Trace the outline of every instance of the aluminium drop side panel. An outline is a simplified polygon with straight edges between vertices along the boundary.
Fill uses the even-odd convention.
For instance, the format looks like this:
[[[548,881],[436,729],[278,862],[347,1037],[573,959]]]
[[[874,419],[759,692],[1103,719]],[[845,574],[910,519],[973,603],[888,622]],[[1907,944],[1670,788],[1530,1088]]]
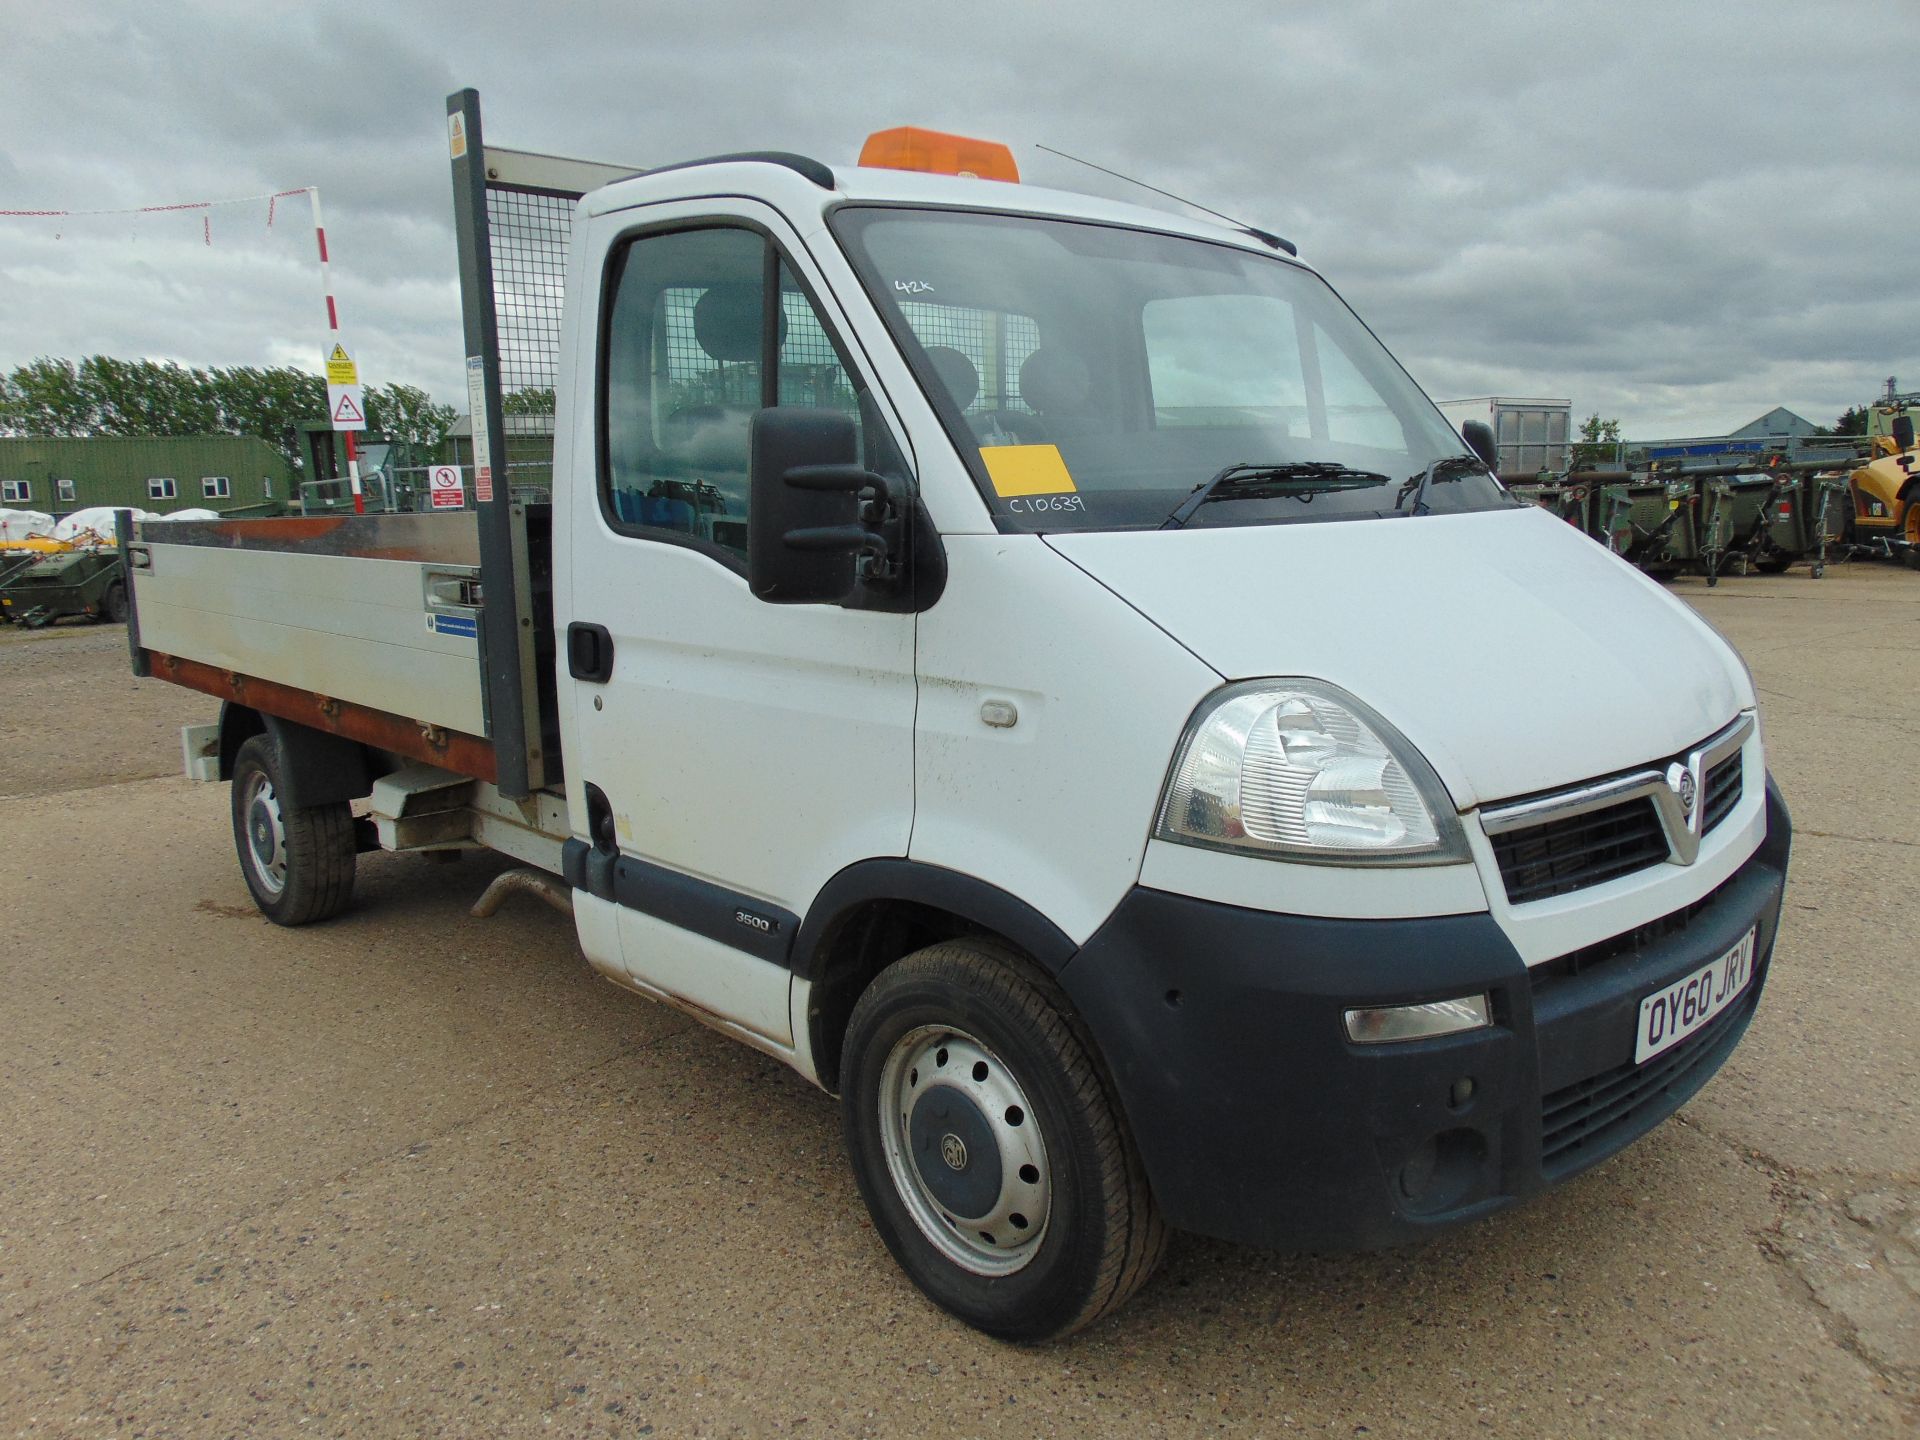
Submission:
[[[408,560],[158,542],[144,537],[165,533],[165,526],[141,525],[133,545],[150,562],[132,570],[142,648],[476,736],[484,733],[484,709],[475,636],[433,629],[424,580],[431,570],[460,570]]]
[[[1036,535],[946,536],[949,580],[940,602],[918,618],[920,701],[915,733],[915,808],[910,858],[982,879],[1035,907],[1077,944],[1091,935],[1138,879],[1163,782],[1187,721],[1200,701],[1221,683],[1218,674]],[[1012,703],[1018,716],[1011,727],[988,726],[981,713],[987,701]],[[1209,587],[1213,605],[1225,604],[1217,587]]]

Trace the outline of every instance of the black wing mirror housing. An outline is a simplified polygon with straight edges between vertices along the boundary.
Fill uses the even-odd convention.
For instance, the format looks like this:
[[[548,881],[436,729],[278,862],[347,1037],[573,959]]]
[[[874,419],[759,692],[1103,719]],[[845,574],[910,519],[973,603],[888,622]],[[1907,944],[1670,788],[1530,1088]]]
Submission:
[[[861,467],[856,426],[852,416],[835,410],[784,407],[759,410],[752,419],[749,504],[748,579],[751,592],[762,601],[782,604],[845,603],[860,589],[889,590],[900,585],[906,539],[898,505],[886,479]]]
[[[1462,437],[1469,449],[1493,471],[1498,472],[1498,453],[1492,429],[1485,423],[1478,421],[1466,421],[1461,428]]]

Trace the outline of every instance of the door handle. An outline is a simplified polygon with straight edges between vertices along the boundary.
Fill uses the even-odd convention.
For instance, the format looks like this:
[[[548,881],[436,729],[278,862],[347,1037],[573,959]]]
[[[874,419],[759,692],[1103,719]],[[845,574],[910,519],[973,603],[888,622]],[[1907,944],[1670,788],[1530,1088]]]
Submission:
[[[567,628],[567,652],[569,673],[572,678],[596,684],[603,684],[609,681],[613,673],[614,647],[610,632],[602,625],[572,621]]]

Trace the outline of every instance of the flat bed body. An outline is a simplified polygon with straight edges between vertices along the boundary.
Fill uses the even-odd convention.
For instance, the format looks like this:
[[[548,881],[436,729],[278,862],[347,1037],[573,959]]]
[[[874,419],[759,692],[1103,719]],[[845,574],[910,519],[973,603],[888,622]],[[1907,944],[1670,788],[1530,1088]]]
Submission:
[[[134,588],[136,624],[130,636],[137,670],[463,775],[494,782],[499,775],[480,610],[483,587],[477,517],[465,512],[133,524],[125,541]],[[546,695],[542,710],[553,714],[551,667],[523,667],[515,655],[508,670],[531,669]]]

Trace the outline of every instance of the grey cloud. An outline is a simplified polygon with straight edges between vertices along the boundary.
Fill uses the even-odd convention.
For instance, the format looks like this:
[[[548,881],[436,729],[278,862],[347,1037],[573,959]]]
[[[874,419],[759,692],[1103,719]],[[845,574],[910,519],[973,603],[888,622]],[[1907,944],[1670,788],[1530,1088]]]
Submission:
[[[459,338],[443,142],[443,95],[462,82],[480,86],[495,143],[643,164],[771,144],[846,163],[870,129],[910,122],[1008,139],[1030,180],[1137,200],[1139,192],[1033,149],[1043,141],[1296,238],[1432,393],[1562,393],[1641,432],[1721,429],[1781,403],[1824,422],[1898,372],[1920,386],[1920,299],[1907,275],[1920,204],[1896,146],[1912,127],[1910,63],[1920,32],[1911,1],[1687,7],[1649,0],[1560,5],[1365,0],[1337,7],[1266,3],[924,5],[859,0],[825,11],[742,0],[689,4],[335,4],[293,11],[223,0],[166,7],[13,8],[0,87],[14,102],[0,142],[0,206],[137,204],[319,184],[326,201],[340,300],[370,376],[411,380],[457,399]],[[0,221],[0,362],[95,349],[225,364],[318,353],[316,279],[303,255],[272,260],[150,225],[138,241],[54,242],[24,222]]]

